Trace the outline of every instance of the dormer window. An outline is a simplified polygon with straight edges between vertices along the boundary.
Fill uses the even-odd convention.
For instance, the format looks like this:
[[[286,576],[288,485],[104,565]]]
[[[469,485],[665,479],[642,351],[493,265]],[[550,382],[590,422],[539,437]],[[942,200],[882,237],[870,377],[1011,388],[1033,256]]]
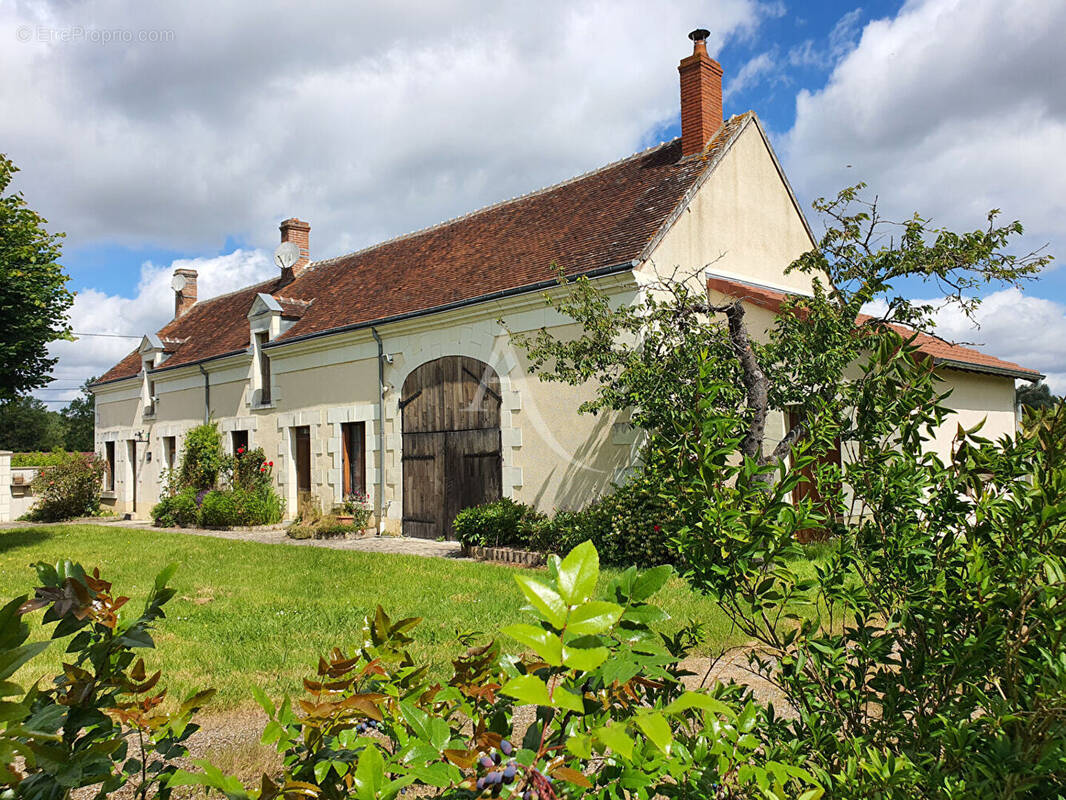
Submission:
[[[156,415],[158,403],[155,380],[151,376],[152,371],[157,368],[165,358],[166,345],[156,334],[147,334],[142,340],[139,351],[142,362],[142,392],[143,416],[150,417]]]
[[[270,358],[264,348],[269,339],[269,332],[262,331],[255,334],[259,389],[260,387],[259,399],[260,405],[267,405],[271,403],[271,379]]]

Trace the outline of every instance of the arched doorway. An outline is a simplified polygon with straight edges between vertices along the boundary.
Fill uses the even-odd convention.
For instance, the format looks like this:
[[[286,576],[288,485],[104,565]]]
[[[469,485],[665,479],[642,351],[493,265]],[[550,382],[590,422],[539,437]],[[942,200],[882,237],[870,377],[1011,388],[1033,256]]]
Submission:
[[[403,531],[405,536],[435,539],[440,537],[453,538],[452,523],[457,513],[464,508],[500,499],[502,495],[502,457],[500,423],[501,398],[499,377],[490,366],[473,358],[458,356],[446,356],[419,366],[405,379],[399,404],[402,415]]]

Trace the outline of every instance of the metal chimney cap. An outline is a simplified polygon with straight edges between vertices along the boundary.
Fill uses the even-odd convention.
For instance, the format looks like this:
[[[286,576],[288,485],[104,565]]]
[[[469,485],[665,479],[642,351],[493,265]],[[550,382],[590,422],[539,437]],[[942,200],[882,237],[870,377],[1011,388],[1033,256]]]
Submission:
[[[710,34],[710,31],[705,29],[696,29],[688,34],[688,38],[694,42],[706,41]]]

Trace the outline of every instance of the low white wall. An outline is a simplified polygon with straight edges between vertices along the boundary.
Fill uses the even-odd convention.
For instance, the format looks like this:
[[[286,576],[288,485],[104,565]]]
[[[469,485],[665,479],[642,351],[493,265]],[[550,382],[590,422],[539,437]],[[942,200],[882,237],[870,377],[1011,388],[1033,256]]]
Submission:
[[[0,522],[15,521],[28,512],[36,500],[30,489],[30,485],[38,471],[38,467],[11,467],[11,451],[0,451]]]

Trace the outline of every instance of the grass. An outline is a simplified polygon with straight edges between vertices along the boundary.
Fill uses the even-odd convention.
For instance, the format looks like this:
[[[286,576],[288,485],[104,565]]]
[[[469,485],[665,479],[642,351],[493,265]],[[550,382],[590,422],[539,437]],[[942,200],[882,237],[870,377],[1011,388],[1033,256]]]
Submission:
[[[379,604],[394,618],[422,616],[411,651],[416,660],[430,662],[443,678],[450,659],[463,650],[456,640],[457,631],[495,632],[501,627],[524,618],[523,601],[512,576],[516,568],[441,559],[254,543],[162,532],[111,528],[86,524],[0,530],[0,601],[30,591],[36,582],[31,562],[71,559],[90,569],[96,565],[118,594],[128,595],[135,613],[140,608],[157,572],[170,562],[181,565],[172,583],[178,591],[156,633],[157,650],[145,655],[149,668],[161,668],[171,696],[181,697],[208,686],[217,688],[216,710],[250,704],[253,684],[275,697],[300,693],[302,677],[311,676],[319,655],[336,646],[350,652],[359,641],[362,618]],[[659,594],[657,602],[673,617],[662,629],[671,633],[693,618],[702,622],[707,633],[704,652],[744,643],[712,601],[675,578]],[[22,685],[56,673],[63,649],[55,645],[16,676]]]

